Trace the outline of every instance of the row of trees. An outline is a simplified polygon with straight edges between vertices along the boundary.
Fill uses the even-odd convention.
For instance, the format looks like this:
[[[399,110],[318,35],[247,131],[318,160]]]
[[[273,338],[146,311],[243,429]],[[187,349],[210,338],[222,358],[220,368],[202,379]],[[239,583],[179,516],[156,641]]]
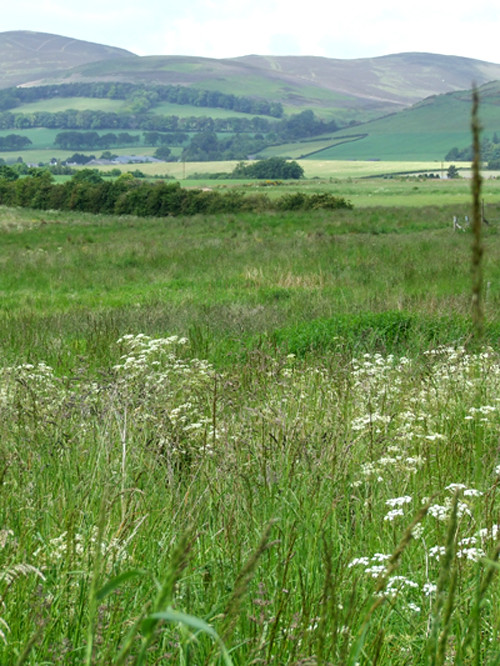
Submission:
[[[304,177],[304,169],[295,161],[289,161],[280,157],[272,157],[267,159],[259,160],[248,165],[242,162],[236,166],[231,175],[232,178],[278,180],[293,179],[300,179]]]
[[[10,134],[4,137],[0,137],[0,150],[4,151],[19,150],[25,149],[33,143],[28,137],[14,134]]]
[[[164,145],[173,146],[179,146],[187,142],[189,138],[188,134],[182,132],[168,133],[163,133],[155,131],[143,133],[145,144],[153,146],[166,146]]]
[[[180,119],[174,116],[158,117],[160,129],[147,129],[142,132],[145,145],[158,146],[158,159],[169,159],[171,152],[167,147],[184,145],[181,159],[188,161],[244,160],[258,153],[269,145],[306,138],[336,130],[337,126],[334,121],[326,122],[317,118],[312,111],[308,110],[273,123],[263,118],[243,119],[239,118],[215,119],[204,117],[186,118]],[[77,151],[115,148],[138,145],[141,139],[139,135],[126,132],[111,132],[101,133],[96,130],[82,131],[76,129],[59,132],[53,144],[59,149]],[[32,143],[28,138],[12,134],[5,138],[4,150],[20,150]],[[60,113],[74,116],[75,124],[78,116],[87,112],[68,111],[47,115],[56,116]],[[140,119],[136,116],[134,126],[141,125]],[[232,129],[232,136],[219,136],[228,132]],[[1,120],[6,113],[0,115],[0,129],[2,129]],[[88,119],[96,112],[88,112]],[[242,131],[246,127],[250,127],[252,131]],[[263,127],[268,131],[259,131]],[[181,126],[185,131],[179,131]]]
[[[122,146],[137,145],[140,141],[140,135],[132,135],[125,133],[114,134],[109,132],[101,135],[95,131],[84,132],[72,131],[58,133],[55,138],[54,144],[57,148],[67,150],[83,150],[88,149],[92,150],[98,148],[107,149],[111,147]]]
[[[81,110],[69,109],[56,112],[40,111],[29,113],[15,113],[8,111],[0,112],[0,130],[42,128],[68,130],[138,130],[158,132],[190,132],[210,129],[220,132],[261,131],[269,131],[274,127],[275,121],[260,117],[232,117],[215,119],[205,116],[191,116],[179,117],[175,115],[154,115],[149,113],[113,112],[107,112],[99,110]]]
[[[165,116],[161,115],[106,112],[98,110],[89,110],[79,111],[70,109],[53,113],[42,111],[29,114],[17,114],[9,112],[0,112],[0,130],[9,130],[13,129],[22,130],[40,128],[68,130],[136,130],[160,133],[169,132],[198,132],[208,130],[219,132],[271,132],[278,126],[276,121],[256,116],[252,118],[244,117],[211,118],[206,116],[192,116],[180,117],[173,115]]]
[[[249,155],[257,153],[268,145],[263,135],[259,134],[253,136],[246,134],[236,134],[232,136],[220,138],[215,132],[209,130],[194,135],[189,143],[184,149],[181,156],[183,161],[210,161],[242,159],[247,159]]]
[[[262,135],[237,134],[220,139],[214,131],[206,131],[194,134],[189,143],[189,135],[182,133],[173,133],[163,134],[156,132],[143,132],[144,145],[158,146],[154,156],[160,159],[166,159],[170,156],[171,152],[167,145],[176,146],[187,143],[182,154],[182,159],[186,161],[202,161],[240,159],[246,159],[250,153],[256,153],[267,145]],[[104,149],[137,145],[141,139],[140,135],[132,135],[128,133],[110,133],[100,134],[95,131],[84,132],[74,131],[66,131],[57,134],[54,141],[55,147],[65,150],[87,150]]]
[[[266,134],[259,132],[254,134],[240,133],[228,138],[220,138],[213,129],[208,129],[195,135],[188,146],[182,151],[182,160],[190,161],[243,160],[253,154],[257,154],[267,146],[288,141],[293,141],[337,130],[335,121],[327,122],[318,119],[312,111],[307,110],[276,123],[270,132]],[[251,174],[247,177],[262,177]]]
[[[66,130],[140,130],[150,133],[195,132],[208,131],[232,133],[254,132],[265,133],[273,133],[278,137],[288,140],[311,137],[322,133],[336,131],[339,126],[333,121],[328,122],[318,119],[312,111],[307,110],[278,121],[256,116],[252,118],[242,117],[213,118],[206,116],[197,116],[179,117],[175,115],[166,116],[143,113],[120,113],[97,110],[81,110],[70,109],[56,112],[40,111],[27,114],[18,114],[8,111],[0,112],[0,130],[44,128]]]
[[[109,214],[150,216],[186,215],[263,210],[305,210],[313,208],[352,208],[352,204],[343,198],[330,195],[303,195],[300,202],[287,196],[272,200],[263,194],[247,195],[230,190],[225,192],[184,189],[177,183],[158,182],[153,184],[135,179],[131,174],[124,174],[113,181],[103,179],[95,170],[82,169],[64,184],[52,183],[52,175],[47,170],[32,170],[28,176],[20,177],[5,172],[10,168],[3,166],[0,175],[0,204],[42,209],[71,210]]]
[[[488,168],[497,170],[500,169],[500,140],[497,134],[495,133],[492,138],[485,137],[482,139],[480,149],[481,159],[487,163]],[[464,148],[453,147],[445,156],[446,161],[473,161],[473,149],[472,144]]]
[[[24,104],[46,99],[66,97],[83,97],[127,100],[130,112],[143,113],[163,102],[201,107],[220,108],[257,115],[264,115],[280,118],[283,114],[282,104],[264,99],[228,94],[218,91],[201,90],[179,85],[170,85],[140,84],[113,82],[77,82],[68,84],[60,84],[22,88],[9,88],[0,91],[0,110],[5,111]]]

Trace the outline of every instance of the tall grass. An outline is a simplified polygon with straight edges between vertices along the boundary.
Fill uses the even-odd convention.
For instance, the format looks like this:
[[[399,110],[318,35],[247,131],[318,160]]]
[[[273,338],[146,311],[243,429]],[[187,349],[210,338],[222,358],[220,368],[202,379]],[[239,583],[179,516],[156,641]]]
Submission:
[[[185,339],[158,339],[128,335],[117,344],[122,360],[105,376],[58,377],[44,364],[5,367],[2,374],[2,600],[2,659],[7,663],[151,663],[346,663],[470,663],[497,663],[500,625],[497,563],[499,459],[495,451],[499,421],[499,358],[492,351],[475,356],[448,347],[414,361],[368,354],[350,361],[341,354],[306,362],[291,357],[275,359],[258,352],[245,365],[222,372],[190,356]]]
[[[197,353],[221,359],[237,349],[287,335],[279,331],[294,331],[294,353],[308,346],[327,349],[336,335],[351,338],[365,326],[360,342],[389,324],[385,312],[411,322],[412,335],[398,336],[400,352],[434,343],[463,342],[467,336],[467,319],[470,314],[470,251],[468,234],[453,233],[451,223],[456,208],[405,208],[283,214],[241,214],[207,218],[151,219],[124,218],[4,209],[1,258],[0,347],[9,361],[40,359],[64,369],[76,364],[81,353],[97,367],[108,362],[108,348],[123,334],[137,330],[157,337],[170,332],[190,337]],[[484,263],[486,328],[491,342],[495,342],[499,296],[499,250],[497,230],[493,226],[484,231],[485,256]],[[494,209],[490,206],[488,214],[494,220]],[[380,320],[368,322],[371,313]]]
[[[451,230],[452,209],[372,210],[169,220],[114,219],[3,210],[0,415],[0,664],[301,664],[497,664],[500,656],[499,517],[500,359],[498,353],[498,234],[493,226],[484,233],[485,341],[483,348],[466,345],[471,332],[469,236]]]

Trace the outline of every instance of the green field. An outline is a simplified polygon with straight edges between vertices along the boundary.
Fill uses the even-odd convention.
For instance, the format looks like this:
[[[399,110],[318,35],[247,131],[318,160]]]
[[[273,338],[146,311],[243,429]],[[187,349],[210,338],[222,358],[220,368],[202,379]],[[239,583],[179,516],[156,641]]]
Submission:
[[[262,151],[261,156],[283,155],[293,159],[304,158],[311,160],[411,160],[415,161],[442,160],[453,147],[464,148],[470,144],[470,93],[465,91],[430,97],[408,109],[344,129],[324,137],[317,137],[269,147]],[[498,85],[494,82],[482,88],[481,94],[480,117],[483,134],[491,139],[494,134],[500,131],[498,95]]]
[[[98,148],[92,150],[61,150],[54,146],[54,141],[57,135],[61,130],[38,128],[37,129],[19,130],[12,131],[0,130],[0,136],[5,136],[14,133],[21,136],[26,136],[32,141],[33,147],[29,149],[20,151],[0,151],[0,158],[7,163],[15,162],[19,157],[28,164],[47,164],[53,159],[63,161],[67,159],[76,152],[82,152],[87,155],[94,154],[97,158],[101,155],[104,149]],[[140,143],[130,147],[120,148],[113,148],[112,153],[118,155],[123,155],[138,154],[146,156],[152,156],[156,148],[149,146],[142,146],[143,139],[142,132],[138,130],[129,132],[132,135],[140,135]],[[181,149],[178,147],[172,147],[172,154],[179,153]],[[100,131],[100,134],[105,134],[107,131]],[[159,170],[163,173],[163,168]]]
[[[56,149],[53,146],[56,135],[60,132],[60,130],[41,128],[34,128],[36,129],[0,130],[0,136],[4,137],[10,134],[15,134],[29,138],[33,145],[39,151],[51,151]],[[31,150],[23,150],[21,151],[6,151],[0,152],[0,157],[6,161],[14,159],[20,154],[27,163]],[[48,153],[44,152],[42,154],[46,155]]]
[[[149,176],[166,174],[177,179],[185,186],[218,189],[236,188],[248,193],[264,192],[271,197],[280,196],[298,187],[305,192],[329,192],[339,196],[346,196],[357,207],[367,207],[391,205],[403,207],[466,205],[470,199],[469,163],[464,165],[464,177],[454,180],[422,178],[418,174],[447,172],[448,162],[343,161],[297,160],[304,169],[307,179],[299,183],[293,182],[269,183],[265,181],[212,180],[208,178],[192,179],[196,174],[230,173],[238,162],[182,162],[146,164],[139,165],[140,170]],[[484,171],[483,197],[487,204],[495,204],[498,200],[500,182],[495,172]],[[136,165],[122,165],[120,169],[131,171],[137,169]],[[111,170],[113,166],[105,166],[100,169],[105,172]]]
[[[471,101],[469,92],[463,91],[429,97],[407,109],[358,124],[356,114],[350,110],[349,118],[333,108],[328,115],[320,113],[320,100],[311,97],[310,105],[319,116],[350,125],[343,129],[323,135],[302,138],[291,142],[269,145],[259,153],[258,157],[284,156],[291,159],[326,162],[352,161],[357,162],[442,162],[452,148],[465,149],[470,143],[470,123]],[[70,98],[45,100],[17,108],[21,112],[56,111],[69,108],[111,111],[125,111],[127,102],[104,99]],[[282,85],[272,79],[264,83],[258,76],[254,81],[251,76],[244,78],[244,88],[236,87],[233,78],[203,82],[206,88],[228,93],[252,95],[258,89],[260,95],[270,99],[283,98],[283,89],[279,95],[274,86]],[[482,136],[490,139],[500,133],[498,86],[494,82],[481,88],[479,117],[482,128]],[[155,107],[150,111],[157,115],[175,115],[183,118],[191,116],[208,116],[215,119],[238,115],[249,116],[226,110],[165,103]],[[24,160],[43,161],[49,157],[41,151],[50,150],[58,130],[15,130],[17,134],[29,137],[33,144],[32,150],[21,153]],[[303,109],[304,100],[296,102],[298,106],[294,107],[293,98],[300,93],[290,87],[290,104],[284,110],[289,115]],[[313,95],[314,89],[304,88],[301,94]],[[12,157],[12,153],[3,152],[0,157],[7,160]],[[180,63],[176,66],[191,68],[193,63]],[[98,70],[102,63],[89,66]],[[0,134],[4,136],[13,132],[4,130]],[[159,59],[156,66],[162,66]]]
[[[28,114],[38,112],[46,112],[55,113],[72,109],[80,111],[91,110],[100,110],[104,112],[114,112],[118,113],[124,111],[127,107],[127,102],[123,100],[119,100],[98,98],[74,97],[55,97],[48,99],[44,99],[34,102],[23,104],[15,108],[16,113]]]
[[[20,105],[15,108],[16,113],[28,114],[38,112],[46,112],[55,113],[72,109],[83,111],[87,110],[119,113],[127,111],[131,101],[99,98],[81,97],[56,97]],[[175,115],[179,117],[208,116],[212,118],[243,117],[254,117],[255,114],[242,113],[224,109],[200,107],[192,105],[168,103],[164,102],[153,107],[154,115]]]
[[[430,161],[383,161],[319,160],[312,161],[306,160],[296,160],[304,168],[306,179],[342,180],[377,177],[390,175],[446,171],[450,164],[446,162]],[[234,161],[219,161],[215,162],[176,162],[165,164],[154,163],[141,165],[141,169],[151,177],[157,173],[163,173],[165,168],[174,176],[179,179],[199,173],[213,174],[218,173],[231,173],[238,162]],[[105,165],[100,168],[104,172],[114,167],[110,165]],[[303,186],[307,187],[316,184],[304,180]],[[224,182],[219,183],[211,181],[212,186],[220,185],[224,186]],[[122,168],[136,168],[130,165]],[[463,166],[470,167],[469,163]]]
[[[404,159],[423,160],[442,160],[452,147],[464,148],[470,144],[470,95],[466,93],[456,93],[438,96],[434,96],[404,111],[336,133],[334,136],[339,144],[312,155],[309,159],[361,159],[400,160]],[[480,116],[483,132],[491,138],[495,132],[500,132],[500,120],[498,109],[497,97],[489,98],[485,96],[481,99]],[[358,132],[367,136],[340,143],[344,136],[350,137]]]
[[[264,664],[317,665],[498,664],[500,656],[500,588],[498,578],[500,547],[500,354],[500,181],[485,181],[483,193],[489,226],[482,229],[484,336],[471,322],[471,232],[452,231],[452,217],[470,215],[470,181],[403,178],[357,180],[353,176],[265,186],[275,194],[301,188],[341,195],[356,202],[352,210],[150,218],[0,208],[0,520],[0,664],[154,664],[233,665]],[[227,182],[252,193],[263,185]]]
[[[470,140],[470,132],[465,129],[461,132],[438,132],[404,131],[398,132],[388,125],[386,130],[380,126],[375,129],[362,126],[371,131],[367,136],[354,141],[341,142],[342,134],[338,139],[337,145],[323,150],[310,156],[309,159],[328,159],[395,160],[411,160],[415,161],[436,160],[442,160],[453,146],[466,146]]]

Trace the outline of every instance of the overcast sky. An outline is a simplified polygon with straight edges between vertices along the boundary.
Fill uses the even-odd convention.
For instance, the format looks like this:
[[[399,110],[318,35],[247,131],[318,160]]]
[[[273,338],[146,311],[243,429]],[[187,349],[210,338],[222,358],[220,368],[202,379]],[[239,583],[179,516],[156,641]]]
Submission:
[[[459,0],[340,0],[316,0],[310,3],[285,0],[88,0],[79,3],[67,0],[12,0],[2,11],[0,31],[29,30],[51,33],[124,48],[140,55],[170,55],[177,54],[221,58],[251,54],[270,55],[312,55],[346,59],[378,56],[402,52],[417,51],[462,56],[500,63],[500,3],[496,0],[479,0],[464,3]]]

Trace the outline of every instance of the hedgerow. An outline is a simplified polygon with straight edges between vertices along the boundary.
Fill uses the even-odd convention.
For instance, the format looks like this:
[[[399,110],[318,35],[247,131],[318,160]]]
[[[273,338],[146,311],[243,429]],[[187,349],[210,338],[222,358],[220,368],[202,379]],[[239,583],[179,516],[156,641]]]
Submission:
[[[214,190],[190,189],[182,188],[179,183],[167,183],[163,181],[151,183],[134,178],[131,174],[124,174],[114,181],[105,180],[93,169],[82,169],[64,184],[54,183],[48,170],[34,169],[27,176],[12,178],[8,167],[4,167],[4,172],[0,173],[0,204],[46,210],[72,210],[94,213],[146,216],[188,215],[270,210],[351,209],[353,205],[344,198],[330,195],[287,195],[273,200],[263,194],[248,196],[235,191],[222,192]]]

